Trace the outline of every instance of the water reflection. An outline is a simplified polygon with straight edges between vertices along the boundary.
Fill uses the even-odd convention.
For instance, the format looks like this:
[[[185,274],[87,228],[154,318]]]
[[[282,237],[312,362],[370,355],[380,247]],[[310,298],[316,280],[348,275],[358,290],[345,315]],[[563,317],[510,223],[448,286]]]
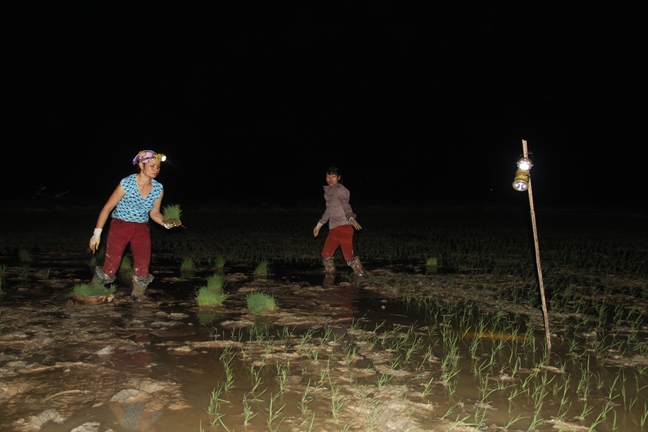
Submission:
[[[210,324],[214,324],[218,322],[223,321],[226,317],[226,315],[221,313],[211,313],[199,312],[195,314],[199,323],[204,326],[208,326]]]
[[[116,349],[109,360],[109,364],[116,370],[127,373],[135,373],[141,375],[149,375],[150,371],[149,367],[152,360],[151,353],[145,349],[141,349],[135,352],[131,350],[121,349]],[[140,329],[136,330],[130,330],[125,338],[131,339],[139,346],[151,344],[150,333],[148,329]]]
[[[114,415],[118,424],[128,430],[135,430],[139,432],[156,432],[157,430],[154,425],[161,416],[163,412],[147,409],[146,404],[142,402],[134,403],[123,403],[116,401],[112,401],[107,404]]]
[[[357,300],[359,288],[358,284],[352,284],[344,283],[338,286],[334,286],[325,293],[323,300],[332,309],[331,317],[335,323],[332,327],[332,335],[334,339],[344,337],[352,324],[356,310],[353,303]],[[327,283],[326,277],[324,282]]]

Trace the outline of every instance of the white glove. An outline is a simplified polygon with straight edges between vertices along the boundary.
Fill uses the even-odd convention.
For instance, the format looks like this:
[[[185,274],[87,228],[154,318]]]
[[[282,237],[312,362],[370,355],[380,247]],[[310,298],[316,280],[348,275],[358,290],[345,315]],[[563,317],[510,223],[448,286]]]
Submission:
[[[357,230],[361,230],[362,228],[360,224],[354,219],[356,218],[351,217],[349,220],[350,224]]]
[[[90,249],[93,253],[94,254],[99,248],[99,246],[101,238],[102,229],[100,228],[95,228],[94,231],[93,235],[90,240],[89,245]]]
[[[318,223],[314,229],[313,228],[313,233],[314,237],[317,237],[322,226],[323,226],[322,224],[318,222]]]

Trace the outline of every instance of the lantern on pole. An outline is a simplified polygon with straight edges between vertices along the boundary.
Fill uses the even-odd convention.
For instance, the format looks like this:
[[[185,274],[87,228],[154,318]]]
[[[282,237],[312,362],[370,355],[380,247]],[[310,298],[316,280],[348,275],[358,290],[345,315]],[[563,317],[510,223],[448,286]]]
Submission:
[[[522,192],[528,191],[535,247],[536,264],[540,290],[547,346],[549,353],[551,350],[551,344],[549,323],[544,288],[537,231],[530,175],[530,171],[533,166],[532,161],[528,158],[527,141],[522,139],[523,155],[517,162],[517,168],[514,180],[512,185],[515,190]]]
[[[517,169],[514,180],[512,184],[513,188],[518,191],[523,192],[529,189],[530,175],[530,171],[533,165],[531,160],[527,156],[520,158],[517,162]]]

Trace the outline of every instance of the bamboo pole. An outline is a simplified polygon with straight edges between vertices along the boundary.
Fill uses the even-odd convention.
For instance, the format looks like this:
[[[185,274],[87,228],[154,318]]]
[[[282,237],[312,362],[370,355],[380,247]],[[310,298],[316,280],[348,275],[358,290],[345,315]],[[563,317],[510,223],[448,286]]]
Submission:
[[[536,263],[541,297],[545,331],[548,352],[549,356],[551,352],[551,338],[549,324],[548,312],[546,304],[546,300],[544,286],[540,255],[539,245],[533,199],[531,177],[529,174],[528,185],[528,191],[533,232],[534,239]],[[522,139],[523,154],[526,159],[528,156],[527,141]]]

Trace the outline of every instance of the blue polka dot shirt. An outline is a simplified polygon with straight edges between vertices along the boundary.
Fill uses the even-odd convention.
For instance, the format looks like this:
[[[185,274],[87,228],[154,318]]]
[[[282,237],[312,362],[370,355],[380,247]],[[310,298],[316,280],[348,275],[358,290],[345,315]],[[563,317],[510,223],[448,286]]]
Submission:
[[[126,192],[126,195],[119,201],[111,217],[130,222],[144,223],[149,221],[149,212],[153,209],[154,203],[159,197],[163,188],[162,184],[152,178],[152,188],[147,197],[143,198],[137,186],[136,174],[133,174],[123,179],[120,183]]]

